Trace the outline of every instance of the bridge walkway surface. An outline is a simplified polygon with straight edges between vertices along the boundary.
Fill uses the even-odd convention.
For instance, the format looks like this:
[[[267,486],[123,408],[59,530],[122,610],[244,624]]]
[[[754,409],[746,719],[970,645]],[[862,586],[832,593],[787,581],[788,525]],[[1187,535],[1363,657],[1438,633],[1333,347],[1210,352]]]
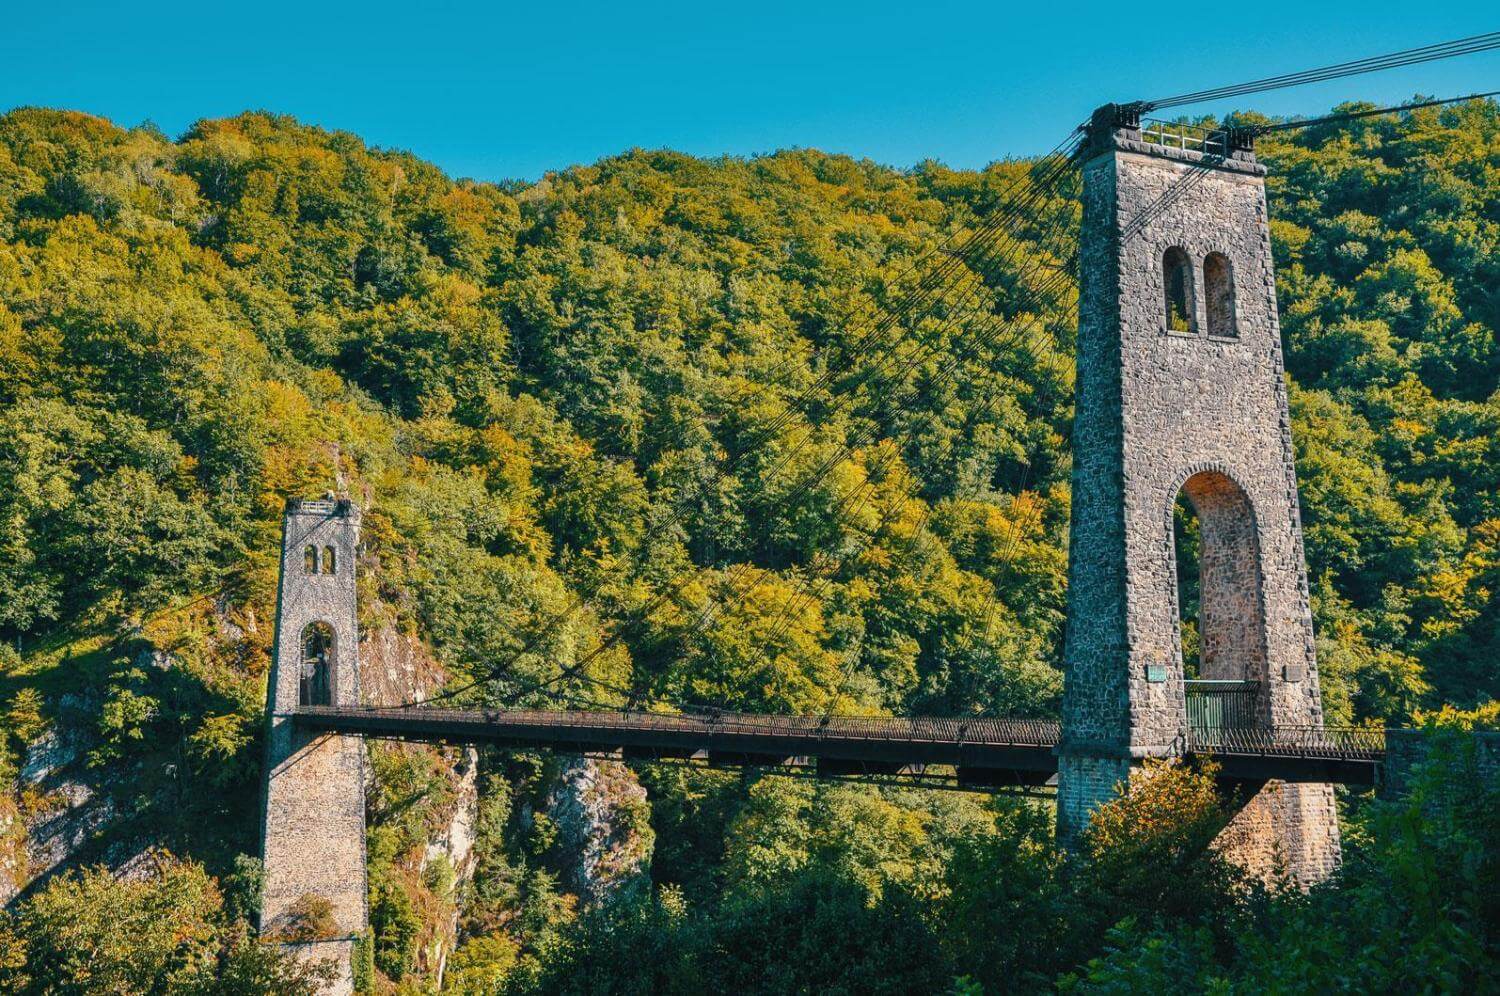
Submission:
[[[293,716],[298,726],[309,731],[436,743],[483,744],[649,760],[677,759],[703,761],[716,766],[796,767],[824,777],[931,776],[933,768],[953,768],[952,780],[962,787],[1042,786],[1055,778],[1061,733],[1058,721],[1019,718],[784,716],[714,712],[683,714],[636,711],[460,710],[453,709],[303,706]],[[1222,779],[1375,785],[1385,755],[1384,730],[1363,728],[1281,727],[1192,729],[1179,745],[1181,754],[1213,760]]]

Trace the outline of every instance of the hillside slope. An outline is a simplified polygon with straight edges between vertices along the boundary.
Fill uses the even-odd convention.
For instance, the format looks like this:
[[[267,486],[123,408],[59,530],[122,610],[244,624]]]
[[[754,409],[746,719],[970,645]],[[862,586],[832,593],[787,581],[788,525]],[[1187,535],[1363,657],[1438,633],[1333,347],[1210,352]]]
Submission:
[[[179,139],[70,112],[15,110],[0,121],[0,741],[0,889],[16,890],[64,859],[132,869],[183,858],[202,863],[224,888],[213,929],[225,935],[252,897],[258,739],[283,498],[347,492],[367,506],[362,586],[365,631],[463,681],[490,673],[489,701],[703,703],[750,710],[1047,713],[1057,708],[1067,540],[1072,290],[1050,290],[1037,309],[1050,337],[988,345],[967,314],[901,319],[892,310],[911,262],[976,224],[1025,162],[962,173],[929,163],[905,172],[808,150],[721,161],[639,150],[523,186],[454,181],[418,159],[262,113],[199,123]],[[1500,345],[1500,111],[1490,102],[1310,130],[1264,143],[1325,698],[1332,719],[1402,721],[1418,708],[1483,705],[1500,689]],[[555,828],[538,818],[559,783],[554,762],[521,756],[480,759],[472,881],[437,859],[430,841],[450,831],[465,760],[424,751],[377,750],[371,843],[375,967],[383,978],[433,979],[459,924],[458,979],[542,971],[579,911]],[[962,835],[991,819],[980,802],[848,788],[820,789],[646,770],[650,803],[620,802],[640,839],[655,835],[653,878],[701,907],[765,879],[789,843],[765,844],[769,827],[802,826],[801,853],[832,853],[862,890],[931,879]],[[1078,205],[1051,197],[1024,222],[1029,258],[1068,260]],[[1020,253],[965,287],[983,307],[1010,318],[1025,271]],[[548,624],[586,594],[589,607]],[[861,337],[887,325],[879,350]]]

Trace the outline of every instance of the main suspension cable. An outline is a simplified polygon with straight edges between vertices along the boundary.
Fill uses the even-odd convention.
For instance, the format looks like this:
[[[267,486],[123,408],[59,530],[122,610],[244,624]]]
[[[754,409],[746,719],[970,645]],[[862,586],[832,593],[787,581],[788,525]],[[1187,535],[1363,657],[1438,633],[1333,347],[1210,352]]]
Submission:
[[[1337,79],[1488,51],[1500,48],[1500,32],[1490,32],[1469,37],[1313,69],[1155,99],[1143,102],[1142,110],[1152,110],[1175,107]]]

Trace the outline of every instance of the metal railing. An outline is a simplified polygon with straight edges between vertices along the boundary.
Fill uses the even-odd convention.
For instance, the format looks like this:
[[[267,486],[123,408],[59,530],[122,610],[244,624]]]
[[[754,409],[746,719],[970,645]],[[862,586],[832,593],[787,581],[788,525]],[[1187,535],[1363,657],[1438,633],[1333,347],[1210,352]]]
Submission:
[[[1186,125],[1147,119],[1141,122],[1141,140],[1147,144],[1198,152],[1207,155],[1228,157],[1233,149],[1229,133],[1224,130],[1212,130]]]
[[[1385,732],[1382,728],[1354,727],[1279,726],[1274,728],[1190,728],[1187,739],[1189,749],[1198,753],[1323,758],[1334,760],[1381,760],[1385,752]]]
[[[372,735],[419,736],[444,734],[459,738],[517,739],[538,743],[640,743],[642,734],[655,734],[654,742],[699,746],[708,751],[757,744],[770,749],[780,739],[797,754],[828,752],[853,756],[924,758],[945,757],[996,758],[1012,747],[1024,754],[1048,753],[1061,742],[1061,725],[1055,720],[999,718],[798,716],[713,713],[678,714],[620,711],[509,710],[450,710],[429,708],[315,707],[299,708],[299,716],[318,728],[347,730]],[[1384,730],[1372,728],[1293,726],[1199,726],[1191,726],[1183,737],[1183,749],[1200,754],[1346,760],[1378,760],[1384,755]]]
[[[304,707],[301,711],[309,715],[343,715],[467,723],[481,722],[497,727],[553,727],[561,729],[650,731],[695,734],[723,733],[756,736],[923,743],[1050,747],[1058,744],[1061,724],[1054,720],[1003,718],[926,717],[804,716],[722,713],[658,713],[637,711],[513,710],[450,710],[430,708],[407,709],[380,707],[344,708]]]
[[[1187,679],[1184,684],[1188,724],[1190,728],[1244,728],[1256,726],[1259,721],[1259,682],[1251,681],[1200,679]]]

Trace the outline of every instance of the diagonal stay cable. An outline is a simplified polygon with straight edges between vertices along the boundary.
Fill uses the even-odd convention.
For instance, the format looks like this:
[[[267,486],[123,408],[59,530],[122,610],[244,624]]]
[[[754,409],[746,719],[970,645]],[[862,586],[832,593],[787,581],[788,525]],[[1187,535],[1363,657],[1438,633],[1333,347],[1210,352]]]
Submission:
[[[903,503],[893,500],[869,537],[869,545],[849,551],[833,567],[821,570],[815,591],[808,583],[812,578],[805,578],[796,595],[782,610],[765,642],[772,645],[782,635],[804,606],[820,600],[837,577],[845,573],[850,564],[870,550],[899,511]],[[914,552],[927,534],[926,530],[936,509],[935,503],[928,503],[914,525],[906,546],[907,555]],[[1006,395],[1000,389],[1002,384],[998,383],[991,388],[986,402],[975,416],[981,418],[990,413],[997,402]],[[979,493],[981,483],[976,481],[969,488],[967,495],[970,499]],[[850,667],[846,667],[843,681],[847,682],[853,661],[851,655]],[[1035,359],[1039,359],[1034,350],[1021,348]],[[1027,460],[1025,473],[1029,474],[1031,463]],[[1021,490],[1026,489],[1024,477]]]
[[[494,669],[497,673],[534,649],[548,633],[590,600],[602,584],[587,596],[575,597],[570,604],[547,621],[522,648],[512,654],[505,662]],[[1033,201],[1044,200],[1049,197],[1049,190],[1045,186],[1031,188],[1023,200],[1016,205],[1017,210],[1025,210]],[[1061,157],[1052,171],[1045,175],[1049,183],[1063,175],[1071,168],[1071,150],[1066,157]],[[911,358],[896,376],[902,376],[918,363],[922,362],[938,348],[934,344]],[[857,379],[855,387],[859,386],[884,367],[885,363],[897,354],[890,354],[874,364]],[[443,694],[405,704],[409,706],[423,705],[441,698],[449,698],[471,687],[478,682],[471,683]],[[775,473],[793,458],[803,445],[811,438],[811,433],[790,452],[784,455],[781,463],[770,472]],[[685,503],[662,528],[669,528],[680,520],[685,508]],[[726,476],[736,461],[731,461],[728,467],[716,471],[719,477]],[[978,285],[972,283],[966,299],[978,293]],[[1078,140],[1072,138],[1064,145],[1074,147],[1078,146]],[[990,241],[1007,233],[998,229]],[[993,254],[992,248],[981,258],[990,258]],[[960,265],[961,260],[954,259],[947,262]],[[849,449],[859,444],[851,443],[844,448]],[[744,456],[751,448],[741,451],[740,457]]]
[[[825,372],[816,383],[803,390],[801,397],[789,401],[784,412],[758,430],[757,437],[739,447],[739,451],[723,466],[714,468],[715,480],[726,478],[743,458],[762,443],[770,440],[800,412],[798,401],[810,400],[817,391],[837,375],[837,369]],[[1047,198],[1047,185],[1069,168],[1068,157],[1059,157],[1054,169],[1043,176],[1024,198],[1005,213],[1007,217],[1024,212],[1036,201]],[[706,485],[701,484],[697,490],[676,496],[678,506],[666,522],[655,527],[662,531],[669,530],[679,523],[687,509],[687,501],[698,495]],[[896,354],[881,353],[876,361],[862,369],[853,386],[857,388],[880,372],[885,365],[896,358]],[[559,623],[576,611],[597,592],[590,592],[587,596],[576,598],[551,621],[538,636],[543,638],[555,624]],[[774,475],[783,466],[791,461],[809,440],[809,436],[785,453],[780,465],[769,472]],[[966,271],[961,257],[954,256],[945,260],[943,266],[962,276]],[[890,325],[900,320],[908,314],[899,308],[886,314],[885,324]],[[836,413],[842,405],[836,404],[824,414]],[[1070,139],[1065,145],[1075,148],[1078,140]],[[997,231],[990,236],[987,243],[1002,234]],[[849,353],[865,352],[851,347]],[[523,654],[534,648],[524,648],[518,653]]]
[[[552,678],[523,690],[521,694],[542,690],[558,681],[577,679],[589,663],[618,643],[629,630],[628,622],[587,655]],[[855,449],[870,441],[861,433],[829,457],[786,501],[795,501],[815,487]],[[707,567],[695,567],[658,594],[639,610],[636,622],[640,622],[656,609],[681,593],[689,583],[707,572]],[[500,672],[498,667],[489,675],[478,678],[458,687],[406,705],[414,706],[454,697],[497,677]],[[742,563],[734,568],[727,583],[737,585],[742,577],[755,569],[754,564]],[[967,355],[955,355],[949,365],[950,369],[975,356],[987,343],[981,340],[979,348],[972,349]],[[1054,274],[1043,284],[1049,291],[1053,286],[1066,287],[1065,279]],[[914,425],[904,434],[908,438],[917,431]],[[514,660],[514,656],[502,666],[508,666]],[[870,433],[878,431],[878,427],[871,427]],[[912,360],[908,369],[918,361]]]
[[[625,623],[592,651],[552,678],[532,685],[529,691],[539,691],[559,682],[575,677],[594,659],[618,643],[631,628],[632,623]],[[649,613],[681,592],[688,582],[705,572],[707,568],[698,568],[670,589],[661,593],[644,607],[633,622],[637,624],[649,617]],[[826,462],[809,484],[814,487],[840,461],[833,460]],[[732,574],[736,579],[753,569],[753,565],[740,564]],[[454,690],[452,694],[458,694],[481,683],[486,679],[480,679]],[[966,356],[955,356],[949,369],[977,354],[977,350]],[[917,426],[912,426],[904,435],[908,437],[916,431]],[[1066,281],[1066,277],[1053,277],[1059,281]],[[855,448],[863,443],[855,442]]]
[[[821,597],[834,577],[839,576],[853,559],[864,554],[868,548],[852,550],[830,569],[823,571],[818,590],[809,596],[814,599]],[[1055,339],[1046,328],[1049,320],[1043,316],[1038,316],[1016,330],[1005,345],[1012,345],[1019,341],[1023,333],[1032,329],[1039,329],[1042,338],[1055,346]],[[922,540],[935,508],[934,503],[928,503],[922,515],[918,518],[907,546],[909,552],[915,549]],[[1007,382],[997,381],[988,391],[983,405],[978,409],[976,417],[981,418],[989,414],[1001,398],[1007,396],[1000,390]],[[798,598],[784,608],[781,615],[790,621],[795,611],[800,611],[802,604],[799,597],[808,595],[808,586],[804,584],[798,594]],[[1042,362],[1037,349],[1022,344],[1020,349],[1036,363]],[[970,486],[969,496],[976,495],[981,487],[977,480]],[[768,641],[780,635],[781,629],[773,629]],[[884,517],[874,532],[878,533],[886,523]],[[1055,356],[1049,368],[1055,373],[1057,365]],[[1026,473],[1030,472],[1030,461],[1026,462]],[[891,508],[895,508],[900,504],[893,502]],[[1069,305],[1067,312],[1074,310]]]
[[[706,573],[709,568],[697,567],[668,588],[659,593],[638,611],[636,619],[623,625],[589,653],[551,678],[539,683],[530,683],[519,694],[543,690],[559,682],[578,678],[591,662],[620,642],[634,624],[639,624],[654,610],[680,594],[687,584]],[[788,500],[793,501],[813,488],[852,450],[869,441],[862,433],[826,461]],[[498,671],[488,676],[477,678],[463,685],[409,705],[423,705],[435,701],[454,697],[498,676]],[[948,369],[940,372],[943,377],[959,364],[976,356],[993,341],[993,337],[987,337],[966,354],[953,356]],[[731,573],[729,584],[737,584],[742,577],[755,569],[753,564],[741,563]],[[1044,282],[1044,288],[1050,290],[1053,285],[1065,287],[1068,279],[1055,273]],[[917,431],[918,426],[911,426],[904,435],[907,439]],[[869,432],[877,432],[879,427],[872,427]],[[851,495],[844,498],[845,503],[851,499]]]
[[[1443,99],[1434,99],[1381,108],[1339,113],[1310,119],[1296,119],[1268,124],[1250,126],[1246,130],[1258,135],[1309,128],[1378,116],[1391,115],[1417,110],[1491,98],[1500,96],[1500,90],[1496,90]]]

